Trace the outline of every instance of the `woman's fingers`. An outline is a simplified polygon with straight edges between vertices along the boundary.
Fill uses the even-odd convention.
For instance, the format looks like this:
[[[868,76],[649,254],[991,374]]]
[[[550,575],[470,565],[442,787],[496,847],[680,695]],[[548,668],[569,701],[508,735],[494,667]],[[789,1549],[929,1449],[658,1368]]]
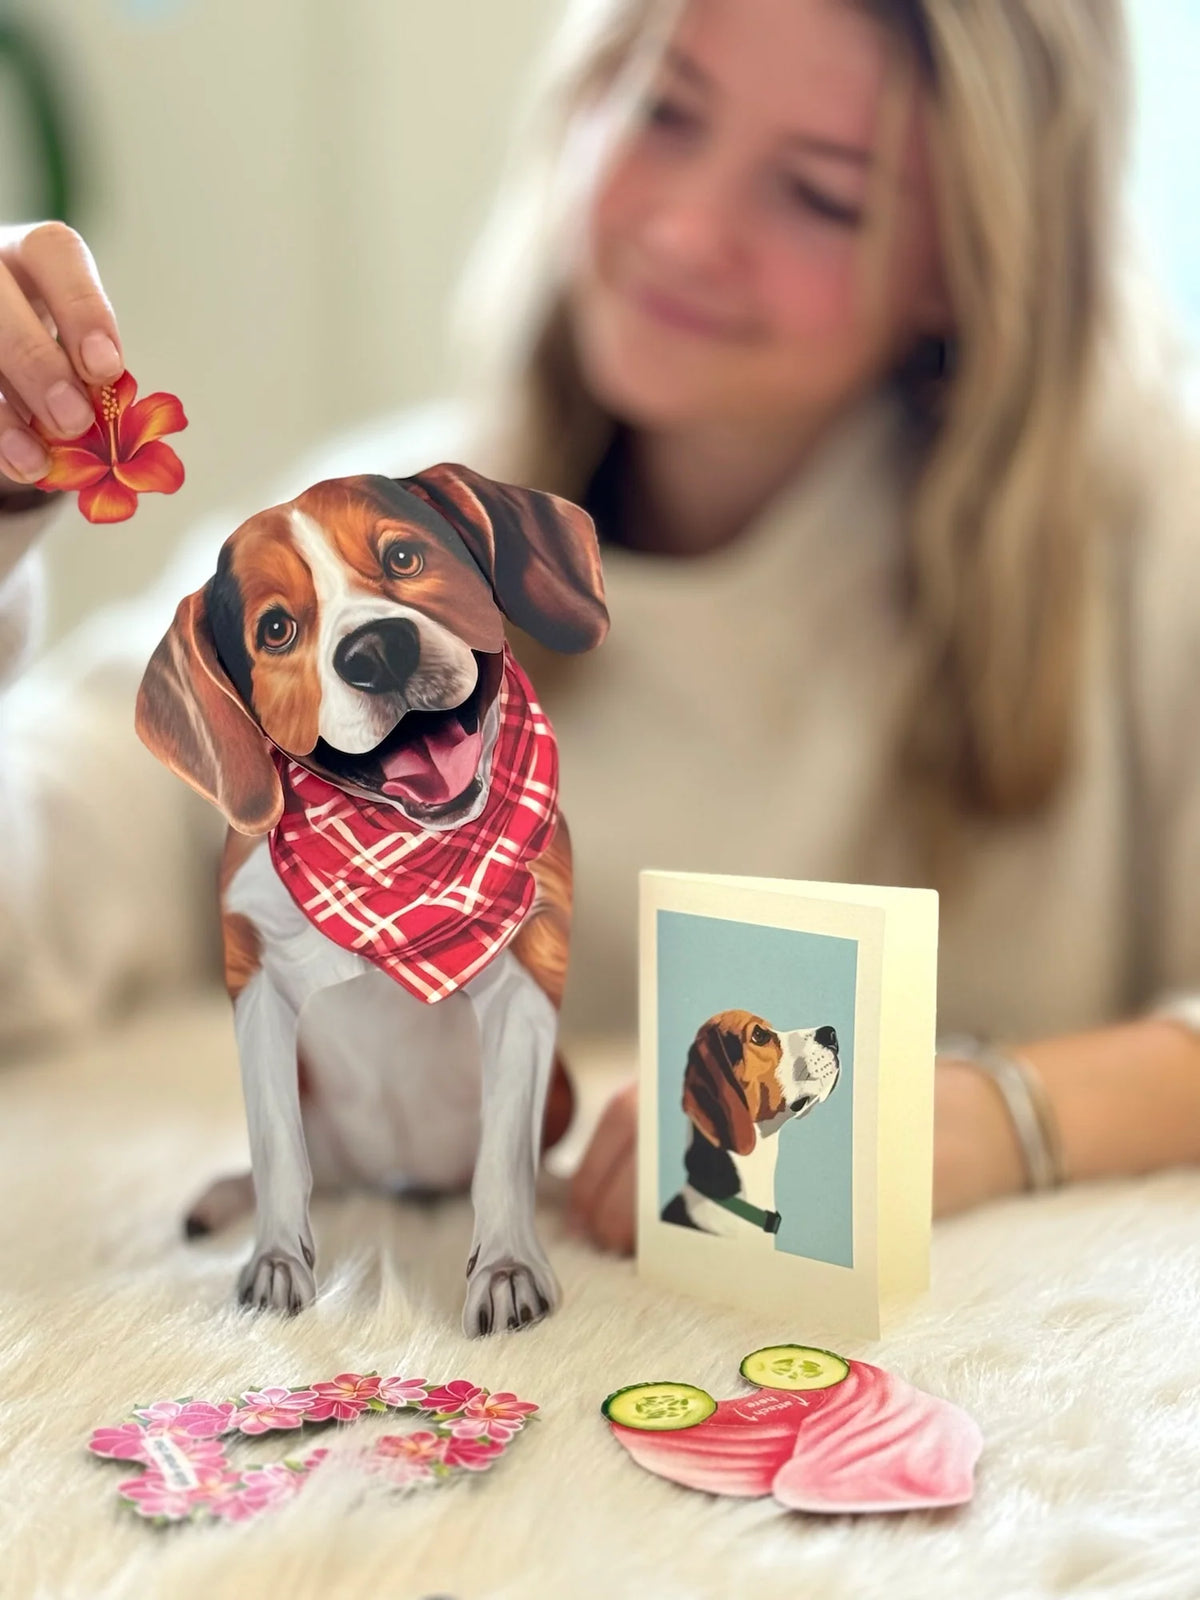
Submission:
[[[7,377],[10,399],[22,401],[50,432],[64,438],[76,437],[93,424],[94,416],[86,385],[116,379],[123,367],[116,324],[87,245],[73,230],[60,223],[44,223],[25,229],[0,229],[0,365]],[[38,315],[37,305],[44,305],[58,332],[57,341]]]
[[[70,361],[43,324],[11,273],[0,266],[0,366],[7,375],[10,396],[23,402],[50,432],[61,437],[76,437],[89,427],[94,419],[91,402],[75,376]]]
[[[588,1234],[605,1248],[627,1250],[632,1249],[636,1167],[636,1083],[615,1094],[604,1112],[572,1182],[570,1200],[572,1212]]]
[[[45,447],[26,425],[21,415],[4,399],[0,397],[0,474],[14,482],[27,485],[37,482],[49,471],[50,462]]]
[[[634,1247],[635,1223],[636,1167],[635,1146],[629,1146],[611,1171],[606,1184],[595,1203],[589,1221],[589,1231],[592,1238],[602,1249],[621,1254],[631,1254]]]
[[[572,1206],[581,1217],[587,1215],[605,1184],[609,1172],[636,1134],[636,1085],[629,1085],[614,1095],[603,1112],[572,1182],[571,1193]]]
[[[62,222],[45,222],[25,231],[13,252],[18,271],[26,276],[36,295],[44,301],[57,329],[60,343],[66,351],[77,374],[87,383],[111,382],[121,375],[124,366],[116,320],[89,247],[80,235]]]

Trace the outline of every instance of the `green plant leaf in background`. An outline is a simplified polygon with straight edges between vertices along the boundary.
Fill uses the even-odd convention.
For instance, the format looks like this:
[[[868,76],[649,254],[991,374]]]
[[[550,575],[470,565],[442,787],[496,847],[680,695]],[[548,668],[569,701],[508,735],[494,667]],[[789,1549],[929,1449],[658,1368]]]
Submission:
[[[17,22],[0,14],[0,91],[18,97],[21,121],[28,131],[30,145],[39,170],[32,216],[72,221],[77,213],[77,170],[64,105],[50,55],[34,34]]]

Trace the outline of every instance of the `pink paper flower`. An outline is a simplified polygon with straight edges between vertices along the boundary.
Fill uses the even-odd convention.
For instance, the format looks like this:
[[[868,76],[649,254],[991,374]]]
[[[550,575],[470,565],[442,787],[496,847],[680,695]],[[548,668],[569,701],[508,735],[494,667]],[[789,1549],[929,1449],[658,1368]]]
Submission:
[[[152,1435],[169,1435],[184,1438],[211,1438],[228,1431],[235,1407],[230,1401],[214,1405],[203,1401],[182,1402],[162,1400],[149,1407],[135,1410],[135,1416],[144,1420],[147,1432]]]
[[[230,1418],[231,1426],[244,1434],[260,1434],[268,1431],[297,1428],[301,1426],[311,1405],[319,1399],[315,1389],[290,1390],[286,1388],[274,1386],[258,1391],[246,1392],[243,1396],[243,1405],[234,1410]]]
[[[370,1457],[364,1464],[365,1470],[382,1476],[391,1487],[403,1489],[421,1486],[427,1487],[436,1485],[433,1469],[425,1464],[400,1458],[380,1458]]]
[[[442,1436],[427,1431],[409,1434],[383,1436],[366,1455],[365,1463],[370,1470],[381,1472],[390,1483],[398,1487],[409,1487],[419,1484],[428,1484],[434,1482],[434,1468],[442,1464],[448,1440]]]
[[[332,1382],[318,1383],[312,1386],[318,1398],[307,1410],[306,1417],[308,1421],[323,1421],[327,1420],[352,1421],[366,1409],[370,1401],[378,1397],[381,1380],[376,1376],[362,1376],[348,1373],[338,1375]]]
[[[464,1415],[452,1420],[448,1425],[449,1434],[454,1438],[470,1440],[486,1439],[505,1444],[520,1430],[520,1424],[497,1418],[474,1418]]]
[[[247,1487],[240,1475],[235,1474],[219,1485],[214,1484],[197,1504],[197,1508],[202,1508],[215,1518],[231,1522],[243,1522],[259,1514],[271,1502],[258,1500]]]
[[[194,1470],[198,1472],[213,1469],[219,1469],[224,1472],[232,1471],[223,1443],[220,1439],[204,1440],[189,1439],[185,1440],[176,1439],[172,1441],[182,1449]]]
[[[465,1439],[452,1436],[446,1440],[444,1459],[445,1465],[472,1471],[486,1471],[504,1451],[504,1444],[476,1439]]]
[[[467,1404],[480,1397],[486,1396],[486,1390],[465,1380],[455,1380],[448,1384],[429,1390],[425,1404],[430,1409],[445,1415],[454,1415],[464,1410]]]
[[[212,1516],[228,1522],[244,1522],[259,1515],[261,1511],[270,1507],[257,1503],[244,1491],[231,1491],[205,1507]]]
[[[139,1514],[149,1518],[164,1517],[170,1520],[182,1520],[191,1515],[194,1508],[194,1490],[170,1487],[157,1471],[149,1471],[136,1478],[118,1484],[118,1494],[134,1504]]]
[[[448,1441],[443,1437],[429,1431],[422,1431],[399,1435],[385,1435],[376,1441],[374,1453],[380,1456],[406,1460],[427,1465],[443,1459]]]
[[[88,1445],[88,1449],[99,1456],[124,1460],[146,1460],[144,1446],[147,1432],[140,1422],[128,1422],[116,1427],[102,1428],[94,1431]]]
[[[213,1513],[229,1521],[243,1521],[292,1498],[306,1482],[307,1474],[293,1470],[283,1463],[271,1463],[260,1468],[248,1470],[236,1488],[232,1487],[220,1495],[212,1506]]]
[[[527,1417],[538,1409],[535,1404],[521,1401],[511,1392],[498,1392],[490,1395],[481,1395],[468,1402],[461,1414],[450,1426],[451,1435],[462,1438],[485,1438],[506,1442],[524,1426]]]
[[[410,1379],[394,1376],[381,1381],[378,1390],[378,1397],[391,1407],[417,1406],[424,1407],[427,1402],[427,1385],[425,1379]]]
[[[186,1488],[172,1486],[157,1469],[150,1469],[137,1478],[118,1484],[118,1493],[135,1505],[140,1514],[146,1517],[163,1517],[174,1521],[183,1520],[200,1508],[215,1510],[218,1502],[236,1494],[241,1482],[240,1476],[225,1466],[204,1463],[196,1469],[197,1485]]]

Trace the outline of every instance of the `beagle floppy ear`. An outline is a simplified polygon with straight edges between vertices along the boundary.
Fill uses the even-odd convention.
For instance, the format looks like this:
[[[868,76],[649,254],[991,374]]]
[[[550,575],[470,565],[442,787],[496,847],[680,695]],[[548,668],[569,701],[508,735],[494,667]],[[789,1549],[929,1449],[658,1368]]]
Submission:
[[[161,762],[219,808],[234,829],[250,836],[266,833],[277,823],[283,811],[283,790],[263,732],[253,719],[217,658],[205,605],[204,589],[181,600],[172,625],[151,657],[138,692],[135,723],[140,739]]]
[[[742,1057],[741,1035],[723,1029],[716,1020],[710,1020],[701,1027],[689,1051],[684,1077],[683,1109],[704,1136],[715,1145],[745,1156],[755,1148],[756,1131],[747,1096],[736,1069]]]
[[[443,463],[397,482],[420,497],[453,526],[488,579],[502,611],[517,626],[547,648],[569,655],[590,650],[601,642],[608,630],[600,556],[592,519],[576,504],[552,494],[496,482],[462,465]]]

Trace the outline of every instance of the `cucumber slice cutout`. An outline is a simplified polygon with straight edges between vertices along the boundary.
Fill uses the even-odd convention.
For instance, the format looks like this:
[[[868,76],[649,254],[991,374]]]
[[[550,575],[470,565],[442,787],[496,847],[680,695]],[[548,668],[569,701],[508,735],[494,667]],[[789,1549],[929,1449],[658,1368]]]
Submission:
[[[824,1350],[797,1345],[778,1345],[757,1350],[744,1358],[739,1369],[742,1376],[757,1387],[793,1391],[818,1390],[831,1387],[843,1381],[849,1375],[849,1363],[841,1356]]]
[[[707,1392],[692,1385],[668,1381],[635,1384],[624,1387],[609,1395],[602,1404],[602,1412],[610,1421],[630,1428],[648,1431],[673,1431],[694,1427],[715,1412],[718,1403]]]

